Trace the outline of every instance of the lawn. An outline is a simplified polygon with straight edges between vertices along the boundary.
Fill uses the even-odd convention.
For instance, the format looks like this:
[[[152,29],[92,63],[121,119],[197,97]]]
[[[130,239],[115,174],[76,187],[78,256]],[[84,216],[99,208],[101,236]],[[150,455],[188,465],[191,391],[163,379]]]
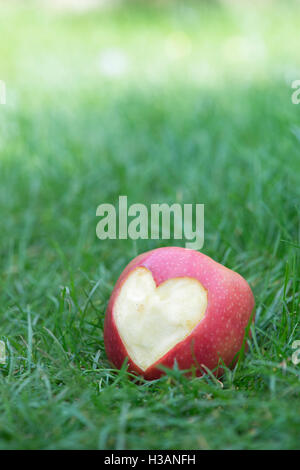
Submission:
[[[80,10],[50,6],[51,2],[0,2],[0,79],[6,83],[6,105],[0,105],[0,338],[6,344],[7,360],[0,367],[0,449],[300,449],[300,364],[292,362],[293,342],[300,339],[299,305],[300,187],[300,105],[291,104],[291,82],[300,78],[299,29],[300,2],[183,2],[175,1],[103,3],[99,8]],[[128,195],[128,203],[205,203],[205,243],[201,251],[243,275],[252,287],[256,301],[256,320],[248,353],[232,372],[227,370],[219,382],[210,375],[188,379],[176,369],[157,381],[135,383],[124,370],[115,371],[106,358],[103,340],[103,323],[107,302],[119,274],[135,255],[167,244],[184,246],[185,240],[99,240],[96,235],[96,207],[102,203],[117,203],[119,195]]]

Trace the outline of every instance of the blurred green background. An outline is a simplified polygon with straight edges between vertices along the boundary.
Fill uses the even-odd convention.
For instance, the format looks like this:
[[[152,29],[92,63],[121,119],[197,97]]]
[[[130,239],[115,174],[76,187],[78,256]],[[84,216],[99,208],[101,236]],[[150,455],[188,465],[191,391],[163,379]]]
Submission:
[[[299,285],[300,107],[291,103],[292,81],[300,78],[299,33],[299,1],[109,1],[71,0],[30,2],[1,0],[0,5],[0,79],[6,83],[6,104],[0,106],[0,339],[6,343],[8,362],[0,367],[0,448],[72,448],[143,449],[299,448],[300,438],[299,367],[291,362],[293,340],[299,340]],[[128,195],[128,203],[205,203],[205,243],[202,251],[244,275],[255,292],[257,311],[252,345],[244,362],[222,379],[223,387],[209,377],[188,380],[176,371],[158,381],[137,385],[125,375],[111,369],[104,352],[102,329],[106,304],[117,277],[132,257],[149,249],[167,245],[165,240],[98,240],[96,236],[96,207],[103,202],[117,203],[119,195]]]

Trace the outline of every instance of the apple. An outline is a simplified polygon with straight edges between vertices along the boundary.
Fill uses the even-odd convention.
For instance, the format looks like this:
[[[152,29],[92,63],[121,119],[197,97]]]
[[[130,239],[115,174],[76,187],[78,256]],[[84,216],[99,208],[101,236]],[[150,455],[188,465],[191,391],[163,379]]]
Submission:
[[[150,380],[160,377],[163,373],[159,365],[172,368],[176,360],[179,369],[186,370],[194,368],[199,376],[205,372],[205,367],[213,371],[217,376],[221,374],[220,359],[230,368],[242,346],[247,326],[254,307],[254,298],[250,287],[243,277],[198,251],[177,247],[167,247],[156,249],[142,254],[133,259],[122,273],[116,284],[109,301],[106,313],[104,327],[104,339],[106,352],[110,361],[119,369],[128,358],[128,370]]]

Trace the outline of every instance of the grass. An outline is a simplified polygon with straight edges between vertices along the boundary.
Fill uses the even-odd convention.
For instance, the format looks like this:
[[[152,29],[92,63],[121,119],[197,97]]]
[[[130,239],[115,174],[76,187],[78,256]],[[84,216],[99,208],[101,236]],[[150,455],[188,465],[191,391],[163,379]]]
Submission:
[[[292,364],[292,341],[300,339],[299,308],[300,183],[299,107],[291,104],[290,82],[300,76],[297,36],[299,6],[297,2],[238,6],[221,2],[167,2],[149,5],[130,2],[114,7],[81,13],[1,2],[1,76],[7,86],[7,105],[0,107],[0,339],[6,343],[7,363],[0,366],[0,449],[300,449],[300,365]],[[176,368],[158,381],[136,384],[125,371],[115,371],[105,357],[102,332],[105,308],[116,279],[130,259],[143,251],[165,245],[164,240],[121,240],[101,241],[96,238],[96,207],[103,202],[117,203],[119,194],[128,194],[128,203],[205,203],[205,241],[203,252],[240,273],[251,283],[256,299],[256,320],[249,352],[233,371],[227,370],[220,383],[209,376],[187,380]],[[108,77],[103,51],[110,57],[118,57],[116,75]]]

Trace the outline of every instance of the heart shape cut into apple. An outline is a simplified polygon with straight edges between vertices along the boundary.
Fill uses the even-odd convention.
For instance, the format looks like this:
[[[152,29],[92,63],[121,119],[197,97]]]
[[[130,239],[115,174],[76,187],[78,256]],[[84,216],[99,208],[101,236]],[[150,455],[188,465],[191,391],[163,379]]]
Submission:
[[[119,334],[130,357],[143,372],[162,357],[177,344],[186,338],[204,317],[207,305],[207,291],[198,280],[190,277],[181,277],[169,279],[157,286],[150,271],[144,267],[138,267],[132,271],[123,284],[115,304],[114,317]]]

